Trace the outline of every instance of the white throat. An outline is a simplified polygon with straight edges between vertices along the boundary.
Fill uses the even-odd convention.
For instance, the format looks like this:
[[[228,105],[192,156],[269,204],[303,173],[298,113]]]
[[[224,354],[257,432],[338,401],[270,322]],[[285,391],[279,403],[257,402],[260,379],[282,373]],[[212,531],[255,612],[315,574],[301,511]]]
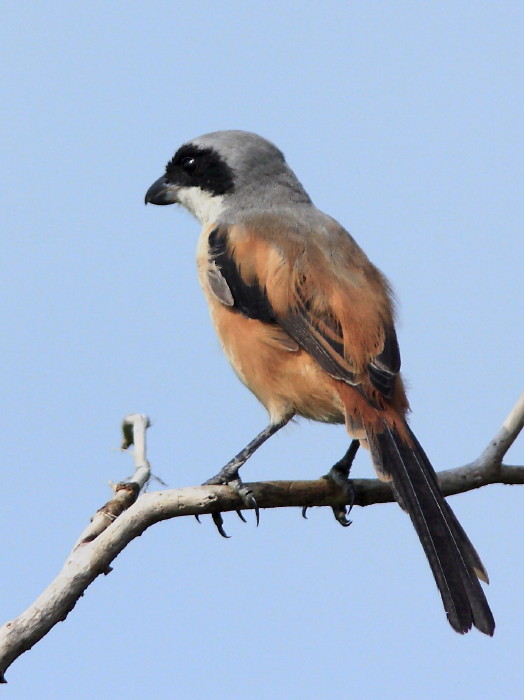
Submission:
[[[203,226],[209,225],[217,220],[224,208],[223,201],[225,197],[218,195],[214,195],[198,187],[183,187],[177,193],[177,198],[180,204],[181,204],[200,221]]]

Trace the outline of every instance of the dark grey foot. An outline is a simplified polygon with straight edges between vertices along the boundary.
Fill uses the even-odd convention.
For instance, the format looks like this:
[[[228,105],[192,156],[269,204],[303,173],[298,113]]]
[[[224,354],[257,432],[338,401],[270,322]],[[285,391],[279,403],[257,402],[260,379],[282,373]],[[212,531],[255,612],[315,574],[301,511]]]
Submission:
[[[345,500],[348,505],[338,505],[332,507],[333,513],[336,519],[342,526],[346,527],[350,525],[352,521],[347,517],[352,509],[355,499],[355,492],[352,481],[349,478],[349,473],[360,444],[359,440],[353,440],[344,456],[333,466],[324,478],[329,479],[345,493]],[[303,517],[306,518],[307,506],[301,509]]]
[[[256,449],[261,446],[264,442],[286,424],[293,417],[290,415],[281,420],[279,423],[271,423],[262,431],[242,450],[227,464],[224,466],[218,474],[205,482],[204,485],[215,485],[224,484],[230,486],[241,499],[245,507],[255,510],[256,522],[258,527],[260,517],[258,505],[252,491],[243,483],[239,475],[239,470]],[[225,537],[227,536],[223,529],[223,521],[221,515],[218,513],[212,517],[220,534]],[[245,519],[238,509],[237,514],[245,523]]]
[[[340,505],[332,506],[333,513],[335,518],[342,526],[347,527],[353,522],[347,517],[351,511],[355,500],[355,491],[352,482],[343,471],[339,468],[338,463],[332,467],[326,477],[335,483],[345,494],[345,500],[348,505]]]
[[[204,485],[219,485],[221,484],[228,485],[241,499],[246,508],[254,509],[255,513],[257,526],[259,525],[260,517],[259,508],[255,498],[251,489],[244,484],[238,474],[238,467],[237,470],[237,476],[232,478],[230,470],[226,467],[218,474],[205,482]],[[215,524],[220,534],[224,537],[228,537],[223,528],[223,519],[220,513],[216,513],[212,516]],[[237,514],[244,523],[246,521],[241,511],[237,510]]]
[[[352,440],[350,446],[344,456],[330,470],[327,476],[330,479],[345,493],[348,506],[344,505],[331,507],[335,518],[342,526],[346,527],[350,525],[352,521],[347,517],[351,511],[355,500],[355,491],[352,482],[349,478],[349,474],[355,457],[360,445],[359,440]]]

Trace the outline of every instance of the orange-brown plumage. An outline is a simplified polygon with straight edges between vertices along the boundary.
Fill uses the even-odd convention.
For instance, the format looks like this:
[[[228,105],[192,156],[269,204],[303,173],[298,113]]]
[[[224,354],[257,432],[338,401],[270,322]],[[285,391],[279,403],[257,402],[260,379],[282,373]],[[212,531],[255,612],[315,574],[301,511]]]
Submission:
[[[322,347],[344,368],[354,375],[358,389],[332,377],[303,348],[289,349],[293,342],[283,328],[240,315],[235,308],[224,305],[210,289],[207,273],[212,260],[208,240],[214,226],[207,227],[202,233],[198,253],[199,276],[221,344],[236,373],[264,405],[274,420],[291,413],[326,422],[346,422],[352,435],[360,437],[362,433],[355,427],[360,420],[372,429],[381,417],[392,422],[407,411],[408,406],[400,376],[397,381],[391,401],[379,395],[367,376],[366,366],[384,349],[385,326],[393,324],[393,309],[389,288],[380,272],[371,264],[356,243],[346,234],[341,240],[344,248],[333,255],[329,249],[324,250],[312,236],[305,241],[292,231],[281,230],[278,234],[270,224],[272,217],[266,216],[260,220],[230,227],[226,232],[228,249],[245,285],[254,284],[266,292],[269,302],[277,317],[284,317],[288,311],[306,305],[311,323],[310,332],[315,334]],[[325,334],[343,346],[343,354],[338,354],[324,338]],[[254,225],[267,226],[261,232]],[[316,332],[317,325],[324,333]]]

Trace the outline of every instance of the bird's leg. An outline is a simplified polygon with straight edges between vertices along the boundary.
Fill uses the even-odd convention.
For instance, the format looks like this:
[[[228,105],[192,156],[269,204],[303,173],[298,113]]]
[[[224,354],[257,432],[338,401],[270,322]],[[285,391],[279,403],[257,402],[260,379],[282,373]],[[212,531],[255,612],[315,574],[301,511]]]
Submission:
[[[276,423],[272,423],[263,430],[213,477],[204,482],[204,485],[228,484],[240,497],[246,506],[255,510],[257,526],[259,522],[259,507],[250,488],[244,485],[239,475],[239,470],[243,465],[260,446],[279,430],[288,423],[292,416],[289,416]],[[222,526],[222,517],[218,513],[213,515],[213,519],[217,528],[222,536],[226,536]],[[244,519],[242,515],[237,511],[242,519]]]
[[[346,493],[349,506],[347,509],[345,505],[335,506],[332,507],[333,513],[337,521],[345,527],[350,526],[351,520],[346,516],[350,513],[354,503],[355,495],[354,489],[352,482],[349,478],[349,474],[355,457],[360,445],[360,440],[353,439],[348,449],[345,454],[330,470],[326,476],[330,479]]]
[[[335,517],[338,522],[345,527],[349,526],[352,522],[347,517],[353,506],[355,494],[352,482],[349,478],[349,474],[355,457],[360,445],[360,440],[353,439],[345,454],[337,463],[333,465],[328,473],[325,477],[332,481],[343,490],[347,497],[350,507],[346,509],[346,505],[334,506],[332,508]],[[302,517],[306,517],[307,506],[302,509]]]

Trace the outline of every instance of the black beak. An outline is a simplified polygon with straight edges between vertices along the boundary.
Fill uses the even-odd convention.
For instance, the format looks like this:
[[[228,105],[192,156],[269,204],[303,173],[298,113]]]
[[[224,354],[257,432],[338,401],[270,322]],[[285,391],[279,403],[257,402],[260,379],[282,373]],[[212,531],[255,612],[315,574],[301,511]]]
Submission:
[[[165,176],[162,176],[151,185],[145,196],[145,204],[151,203],[157,205],[167,205],[179,202],[176,195],[176,187],[168,183]]]

